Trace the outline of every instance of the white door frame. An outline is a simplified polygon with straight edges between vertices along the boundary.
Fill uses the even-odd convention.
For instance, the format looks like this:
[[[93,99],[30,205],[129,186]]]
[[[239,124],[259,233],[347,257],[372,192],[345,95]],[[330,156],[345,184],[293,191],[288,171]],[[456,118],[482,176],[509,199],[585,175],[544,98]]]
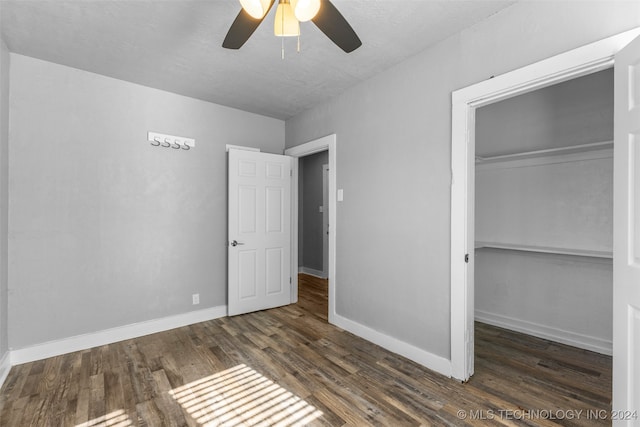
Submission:
[[[322,181],[323,193],[323,206],[322,219],[323,225],[322,229],[323,239],[322,237],[323,246],[322,250],[323,266],[322,270],[324,277],[328,277],[328,266],[329,262],[328,257],[328,232],[330,228],[330,222],[328,221],[329,215],[328,207],[331,203],[328,194],[328,177],[330,169],[328,164],[322,164],[323,177]]]
[[[336,265],[336,218],[337,214],[336,203],[337,198],[336,169],[336,135],[332,134],[285,150],[285,155],[293,157],[292,166],[292,188],[291,243],[291,275],[292,279],[291,298],[292,304],[298,301],[298,283],[297,279],[298,271],[298,177],[299,168],[298,158],[328,150],[329,168],[328,182],[329,186],[328,194],[329,200],[329,221],[330,225],[328,243],[329,247],[328,274],[329,287],[328,292],[328,323],[335,323],[336,314],[335,307],[336,283],[335,277]]]
[[[614,55],[640,33],[640,27],[567,52],[453,92],[452,97],[452,166],[451,208],[451,376],[465,382],[473,373],[474,338],[473,333],[474,309],[473,262],[465,263],[465,255],[474,256],[474,208],[475,112],[476,108],[541,88],[609,68],[614,65]]]

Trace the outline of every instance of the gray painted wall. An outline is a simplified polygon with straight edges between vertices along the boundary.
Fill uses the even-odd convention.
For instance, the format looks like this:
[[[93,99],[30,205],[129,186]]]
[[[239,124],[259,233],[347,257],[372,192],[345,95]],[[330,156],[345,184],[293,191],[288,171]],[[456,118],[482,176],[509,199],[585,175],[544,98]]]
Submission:
[[[10,346],[16,349],[57,339],[226,304],[226,144],[253,146],[268,152],[281,153],[284,145],[284,122],[11,53],[11,123],[9,205],[9,270],[10,296],[9,304]],[[146,140],[148,130],[195,138],[195,148],[188,151],[151,146]],[[191,294],[200,293],[200,305],[192,306]]]
[[[567,158],[563,163],[551,163],[552,157],[538,158],[545,164],[523,166],[518,163],[479,165],[476,170],[476,205],[475,220],[477,241],[496,242],[523,245],[611,252],[613,247],[613,161],[611,152],[602,153],[610,157],[580,160]]]
[[[9,138],[9,99],[10,77],[10,55],[7,47],[0,37],[0,360],[9,349],[8,336],[8,185],[9,181],[8,164]]]
[[[301,158],[299,163],[300,169],[299,174],[301,178],[299,208],[299,227],[302,237],[299,251],[302,255],[299,259],[300,266],[320,271],[323,271],[323,215],[318,208],[323,205],[323,165],[328,163],[328,152],[325,151]]]
[[[286,122],[286,144],[289,148],[334,132],[337,136],[337,187],[344,189],[344,201],[337,204],[337,221],[336,310],[340,315],[437,355],[450,358],[450,241],[451,91],[458,89],[640,25],[640,3],[603,1],[599,2],[519,2],[481,23],[435,45],[431,48],[334,98],[291,119]]]
[[[476,156],[491,156],[608,141],[613,139],[613,68],[585,76],[482,107],[476,111]]]
[[[593,345],[599,346],[601,352],[611,354],[613,303],[612,280],[613,275],[612,260],[606,259],[514,251],[507,251],[485,248],[476,251],[475,309],[478,317],[490,323],[517,330],[521,328],[533,334],[551,337],[561,342],[569,342],[579,347],[593,349]]]

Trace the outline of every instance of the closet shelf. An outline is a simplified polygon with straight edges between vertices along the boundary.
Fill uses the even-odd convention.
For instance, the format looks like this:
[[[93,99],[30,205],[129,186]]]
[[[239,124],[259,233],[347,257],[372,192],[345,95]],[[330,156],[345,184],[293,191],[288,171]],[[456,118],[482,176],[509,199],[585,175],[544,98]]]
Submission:
[[[476,156],[476,163],[494,162],[523,159],[568,154],[574,154],[588,151],[609,149],[613,148],[613,141],[603,141],[605,142],[600,142],[577,145],[540,150],[531,151],[502,155],[482,157],[480,156]]]
[[[564,248],[548,247],[528,245],[523,245],[507,243],[476,241],[475,244],[475,249],[488,248],[542,253],[578,256],[612,259],[613,257],[613,253],[608,251],[599,251],[579,249]]]

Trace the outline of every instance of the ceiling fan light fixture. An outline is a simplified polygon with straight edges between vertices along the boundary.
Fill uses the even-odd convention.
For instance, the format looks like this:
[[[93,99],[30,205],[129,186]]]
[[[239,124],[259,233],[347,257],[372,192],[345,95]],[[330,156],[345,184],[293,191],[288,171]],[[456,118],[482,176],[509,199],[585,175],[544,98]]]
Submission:
[[[265,15],[269,8],[270,4],[270,0],[239,0],[242,7],[250,16],[256,19],[262,19]]]
[[[274,23],[274,35],[281,37],[291,37],[300,35],[300,29],[299,22],[295,16],[289,0],[280,0],[276,11],[276,15]]]
[[[301,22],[306,22],[314,18],[320,10],[321,2],[320,0],[290,0],[296,19]]]
[[[308,19],[336,45],[346,53],[352,52],[360,47],[362,43],[358,36],[349,23],[334,5],[331,0],[278,0],[274,30],[275,36],[283,37],[298,37],[298,53],[300,49],[300,23]],[[260,25],[274,4],[276,0],[239,0],[243,8],[234,20],[225,37],[222,46],[227,49],[240,49]],[[284,38],[281,41],[283,56],[284,54]],[[249,11],[259,17],[255,18],[250,15]]]

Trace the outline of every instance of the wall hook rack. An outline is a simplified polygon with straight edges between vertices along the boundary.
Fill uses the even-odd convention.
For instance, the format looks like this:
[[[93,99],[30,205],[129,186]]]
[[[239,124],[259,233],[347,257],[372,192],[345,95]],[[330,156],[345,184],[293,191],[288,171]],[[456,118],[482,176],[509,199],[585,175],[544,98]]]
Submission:
[[[195,146],[195,139],[152,132],[148,132],[148,136],[147,140],[152,146],[157,147],[159,146],[167,148],[171,147],[172,148],[178,150],[180,149],[189,150]]]

